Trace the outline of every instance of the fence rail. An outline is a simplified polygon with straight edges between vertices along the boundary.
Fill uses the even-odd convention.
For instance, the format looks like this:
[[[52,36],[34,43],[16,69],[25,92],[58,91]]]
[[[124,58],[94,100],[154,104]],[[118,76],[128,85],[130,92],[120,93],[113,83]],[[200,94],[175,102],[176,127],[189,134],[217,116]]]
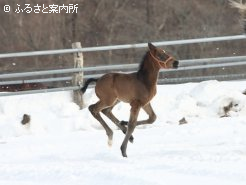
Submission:
[[[232,74],[230,75],[219,75],[203,76],[187,77],[183,77],[182,80],[182,82],[180,78],[178,78],[162,79],[158,80],[158,83],[163,84],[170,84],[181,83],[194,82],[198,82],[206,80],[215,80],[224,81],[239,80],[246,79],[246,74]]]
[[[72,80],[72,76],[68,76],[70,77],[63,77],[49,78],[39,79],[35,79],[19,80],[14,80],[4,81],[0,81],[0,85],[9,85],[20,84],[35,83],[40,83],[55,82],[67,81],[71,81]]]
[[[138,48],[142,48],[147,47],[147,43],[140,43],[138,44],[128,44],[122,45],[106,46],[92,47],[84,48],[66,49],[54,50],[38,51],[24,52],[12,53],[0,54],[0,58],[21,57],[37,56],[48,55],[52,55],[65,54],[81,52],[92,52],[99,51],[116,50],[123,49]],[[246,35],[236,35],[234,36],[225,36],[219,37],[203,38],[191,39],[181,40],[169,41],[157,42],[153,42],[154,45],[159,46],[177,45],[190,44],[198,43],[213,42],[227,41],[238,40],[246,39]]]
[[[246,78],[246,74],[231,74],[228,79],[228,75],[220,75],[208,76],[188,77],[182,78],[182,83],[190,82],[193,81],[193,82],[196,81],[198,82],[204,80],[237,80],[244,79]],[[48,89],[43,89],[27,91],[12,92],[0,93],[0,97],[3,96],[23,95],[28,94],[32,94],[43,93],[52,92],[67,91],[78,90],[81,88],[78,86],[73,86],[69,87],[65,87]],[[180,83],[180,78],[172,78],[170,79],[159,79],[158,82],[160,84],[165,84]]]
[[[58,88],[46,89],[30,90],[26,91],[10,92],[4,92],[0,93],[0,97],[3,96],[8,96],[19,95],[32,94],[43,93],[52,92],[67,91],[71,91],[80,89],[80,87],[78,86],[73,86],[71,87],[64,87]]]
[[[110,70],[122,71],[126,70],[131,71],[135,71],[139,64],[124,64],[122,65],[99,66],[93,67],[79,67],[75,68],[61,69],[38,71],[15,73],[4,74],[0,74],[0,85],[22,84],[25,83],[44,83],[49,82],[72,81],[73,79],[72,74],[82,72],[93,72],[97,71],[97,74],[90,74],[84,75],[83,79],[94,77],[100,77],[104,72],[99,71],[112,71]],[[238,66],[242,66],[246,65],[246,56],[231,56],[229,57],[208,58],[200,59],[192,59],[180,60],[180,65],[179,69],[162,70],[161,73],[171,73],[177,71],[196,70],[200,69],[213,68],[225,67]],[[105,46],[85,48],[66,49],[45,51],[37,51],[16,53],[12,53],[0,54],[0,58],[21,57],[34,56],[49,55],[64,54],[82,52],[87,52],[100,51],[121,49],[138,48],[147,47],[147,43],[141,43],[139,44],[132,44],[109,46]],[[203,38],[183,40],[170,41],[158,42],[152,42],[157,46],[177,45],[182,44],[202,43],[207,42],[213,42],[226,41],[239,40],[246,39],[246,35],[237,35],[233,36],[216,37],[208,38]],[[179,83],[192,81],[211,80],[209,79],[228,80],[241,79],[246,77],[246,74],[230,74],[228,75],[222,75],[202,76],[179,78],[161,79],[157,82],[162,83]],[[16,92],[0,93],[0,96],[7,96],[23,94],[41,93],[48,92],[66,91],[75,90],[79,90],[79,85],[74,85],[74,83],[71,87],[67,87],[48,89],[33,90],[27,91]],[[22,80],[22,78],[32,77],[36,77],[48,75],[59,75],[61,74],[65,74],[70,76],[52,78],[32,79],[28,79]]]
[[[226,67],[233,66],[246,65],[246,56],[237,56],[235,57],[224,57],[216,58],[200,59],[184,60],[180,60],[179,68],[175,69],[161,70],[162,71],[170,72],[174,71],[191,70],[198,69],[211,68]],[[40,71],[28,72],[15,73],[5,74],[1,74],[0,76],[0,80],[4,79],[13,78],[17,78],[46,75],[62,74],[71,73],[75,73],[83,71],[84,72],[100,71],[105,70],[127,70],[125,69],[135,70],[138,66],[140,64],[123,64],[121,65],[99,66],[94,67],[72,68],[65,69],[49,70]],[[201,65],[203,64],[200,64],[205,62],[208,63],[213,63],[214,61],[214,64]]]
[[[213,67],[233,66],[240,65],[244,65],[246,60],[246,56],[234,56],[232,57],[228,57],[208,58],[200,59],[180,60],[179,69],[170,69],[167,71],[186,70],[194,69],[199,69]],[[26,77],[33,76],[50,75],[57,74],[74,73],[82,71],[87,72],[95,71],[108,70],[121,70],[132,69],[132,70],[136,69],[139,64],[123,64],[121,65],[101,66],[92,67],[76,68],[63,69],[53,70],[46,70],[42,71],[26,72],[16,73],[4,74],[0,74],[0,80],[3,79],[11,78]],[[205,66],[201,64],[204,63],[214,63]],[[201,65],[199,66],[196,65]]]

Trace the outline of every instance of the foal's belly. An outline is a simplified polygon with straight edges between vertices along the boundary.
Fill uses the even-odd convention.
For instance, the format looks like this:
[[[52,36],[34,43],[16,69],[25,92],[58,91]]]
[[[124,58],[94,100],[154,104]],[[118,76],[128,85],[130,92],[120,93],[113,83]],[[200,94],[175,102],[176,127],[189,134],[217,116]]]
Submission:
[[[129,103],[133,102],[134,101],[138,101],[142,104],[144,104],[149,101],[151,95],[150,95],[149,91],[143,83],[133,76],[129,76],[131,75],[128,76],[119,78],[115,81],[114,86],[116,91],[116,95],[118,99],[124,102]]]
[[[108,73],[110,74],[106,74],[99,79],[96,85],[96,92],[98,97],[101,98],[108,99],[108,101],[116,101],[117,99],[124,102],[129,103],[138,100],[141,104],[145,104],[150,101],[153,97],[150,92],[142,82],[137,79],[135,74],[133,73],[129,74],[115,73]]]

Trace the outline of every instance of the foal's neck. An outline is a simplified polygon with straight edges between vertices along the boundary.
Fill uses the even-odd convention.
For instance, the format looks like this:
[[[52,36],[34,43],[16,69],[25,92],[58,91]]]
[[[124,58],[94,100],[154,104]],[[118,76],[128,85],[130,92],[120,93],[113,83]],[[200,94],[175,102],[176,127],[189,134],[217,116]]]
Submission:
[[[142,81],[148,88],[155,88],[156,86],[159,73],[159,67],[155,65],[155,64],[151,59],[151,57],[148,52],[144,57],[143,62],[142,64],[141,64],[139,69],[137,73],[138,79]]]

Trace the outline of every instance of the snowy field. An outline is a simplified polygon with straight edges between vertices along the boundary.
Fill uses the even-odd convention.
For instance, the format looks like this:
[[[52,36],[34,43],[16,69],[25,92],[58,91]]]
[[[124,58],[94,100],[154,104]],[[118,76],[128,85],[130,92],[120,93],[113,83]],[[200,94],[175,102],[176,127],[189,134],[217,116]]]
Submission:
[[[197,185],[246,185],[246,96],[242,94],[246,87],[246,81],[230,82],[207,81],[200,83],[191,83],[176,85],[166,85],[158,86],[158,93],[152,101],[152,105],[158,117],[153,125],[138,127],[133,134],[135,138],[134,144],[128,143],[128,158],[122,158],[120,150],[120,146],[125,136],[108,120],[110,127],[114,129],[114,139],[112,148],[107,147],[107,138],[105,132],[97,122],[90,114],[87,108],[80,110],[76,104],[72,103],[70,93],[64,92],[6,97],[0,97],[0,185],[116,185],[178,185],[182,184]],[[127,120],[129,115],[129,105],[121,103],[113,111],[119,119]],[[92,88],[85,93],[86,104],[94,103],[97,99]],[[20,124],[24,113],[31,115],[31,123],[26,125]],[[142,111],[138,119],[148,118]],[[180,125],[179,122],[183,117],[188,123]],[[225,115],[224,107],[228,107]]]

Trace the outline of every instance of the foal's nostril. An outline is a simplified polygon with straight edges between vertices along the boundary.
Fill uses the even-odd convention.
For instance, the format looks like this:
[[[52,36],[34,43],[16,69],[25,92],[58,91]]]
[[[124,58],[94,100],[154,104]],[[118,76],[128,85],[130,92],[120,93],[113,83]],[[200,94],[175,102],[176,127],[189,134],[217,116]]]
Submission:
[[[173,63],[173,67],[176,68],[178,68],[179,62],[178,61],[174,61]]]

